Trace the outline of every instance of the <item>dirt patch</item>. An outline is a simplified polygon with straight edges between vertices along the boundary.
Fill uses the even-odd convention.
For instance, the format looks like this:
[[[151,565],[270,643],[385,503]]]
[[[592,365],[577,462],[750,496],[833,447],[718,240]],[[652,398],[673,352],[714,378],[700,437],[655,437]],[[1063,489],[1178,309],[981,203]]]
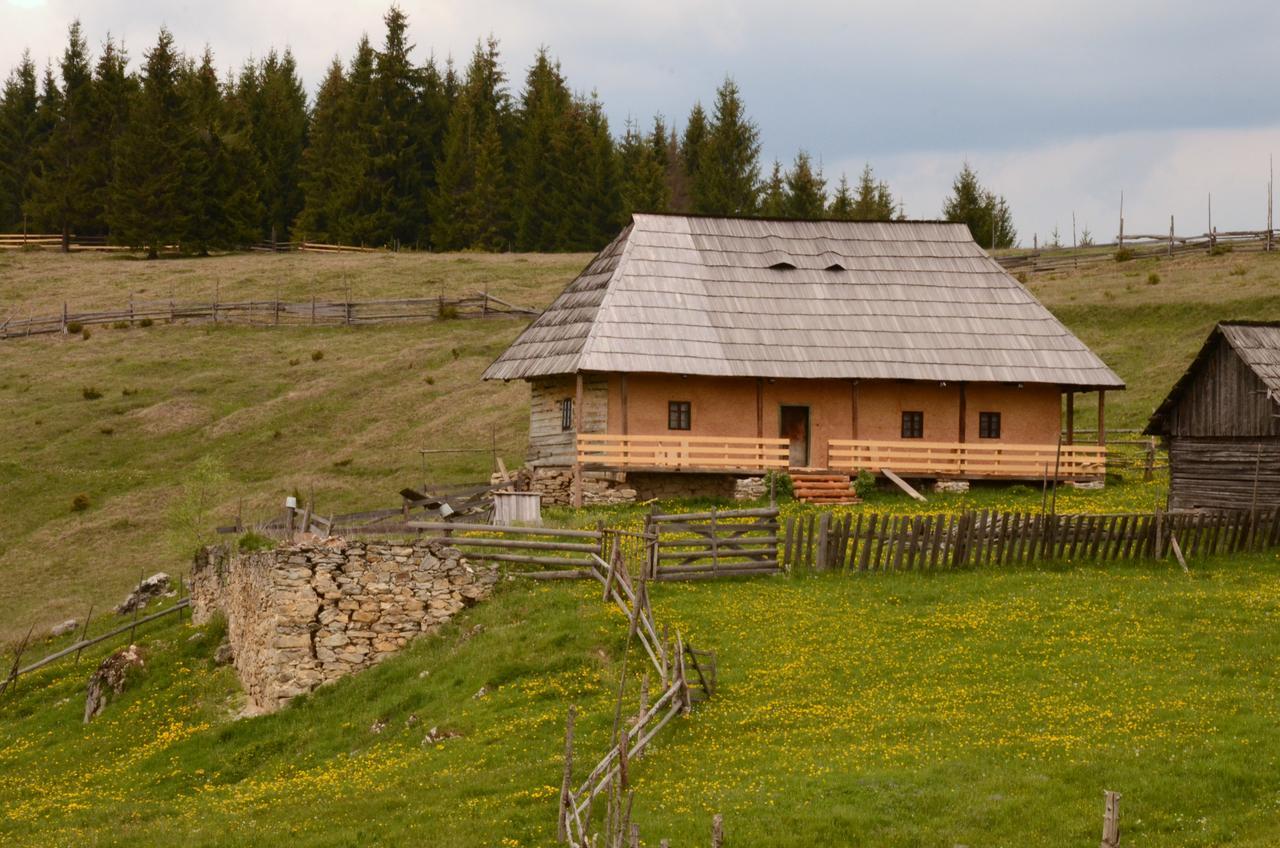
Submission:
[[[187,399],[172,399],[132,411],[126,417],[139,421],[142,431],[152,435],[164,435],[178,432],[198,426],[206,422],[210,417],[209,411],[202,406]]]

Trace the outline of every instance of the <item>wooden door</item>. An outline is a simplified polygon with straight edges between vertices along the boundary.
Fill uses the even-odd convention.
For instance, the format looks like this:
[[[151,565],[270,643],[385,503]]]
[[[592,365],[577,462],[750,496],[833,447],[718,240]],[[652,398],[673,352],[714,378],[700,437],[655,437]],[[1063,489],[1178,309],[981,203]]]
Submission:
[[[809,410],[808,406],[793,406],[783,405],[780,409],[780,437],[790,440],[790,449],[789,464],[791,468],[803,468],[809,465],[809,443],[810,431]]]

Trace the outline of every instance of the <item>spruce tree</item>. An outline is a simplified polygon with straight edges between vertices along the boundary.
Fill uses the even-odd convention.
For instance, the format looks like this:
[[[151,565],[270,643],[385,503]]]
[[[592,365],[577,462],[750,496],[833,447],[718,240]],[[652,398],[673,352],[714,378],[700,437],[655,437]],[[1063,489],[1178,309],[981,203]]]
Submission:
[[[826,204],[825,180],[820,169],[815,170],[809,154],[803,150],[798,152],[792,167],[788,172],[786,178],[786,191],[785,214],[789,218],[811,220],[821,218],[825,212]]]
[[[787,194],[785,176],[781,163],[775,159],[773,163],[769,179],[765,182],[761,193],[760,214],[765,217],[780,218],[787,216]]]
[[[621,173],[621,199],[623,219],[628,221],[633,212],[661,212],[666,210],[668,201],[665,169],[651,138],[642,135],[634,122],[628,120],[618,152],[619,165]],[[659,147],[665,155],[665,143]]]
[[[694,211],[702,214],[725,215],[745,215],[753,213],[758,206],[759,176],[759,131],[757,125],[747,117],[738,87],[731,78],[727,78],[718,90],[712,123],[700,154],[692,184]]]
[[[63,86],[55,105],[54,125],[37,153],[27,210],[31,219],[41,228],[54,230],[61,234],[63,251],[69,251],[71,233],[90,223],[94,216],[95,184],[94,149],[99,130],[94,121],[93,82],[90,59],[79,21],[70,25],[68,42],[59,65]]]
[[[300,183],[304,197],[304,205],[293,228],[300,238],[322,242],[341,242],[350,237],[347,229],[351,211],[348,206],[355,196],[354,182],[363,179],[363,173],[352,167],[353,161],[363,159],[353,147],[358,141],[345,119],[350,87],[341,60],[335,57],[317,93],[315,106],[310,116],[307,147],[304,151],[300,171]]]
[[[505,145],[510,114],[510,99],[505,85],[506,79],[499,62],[498,42],[492,38],[476,45],[464,82],[450,113],[441,156],[436,168],[436,186],[431,205],[433,221],[432,243],[439,250],[456,250],[471,247],[482,241],[491,246],[500,246],[509,243],[511,233],[509,219],[510,198]]]
[[[13,69],[5,83],[0,104],[0,228],[7,230],[20,229],[23,224],[23,207],[27,199],[36,147],[39,101],[36,67],[28,52],[24,52],[19,65]]]
[[[886,183],[876,181],[871,166],[866,164],[860,176],[852,213],[852,219],[862,221],[889,221],[895,218],[897,206]]]
[[[985,188],[980,184],[977,174],[966,161],[953,183],[952,192],[944,202],[943,215],[947,221],[966,223],[975,241],[984,248],[1011,248],[1016,242],[1016,232],[1013,226],[1011,212],[1004,198]]]
[[[602,103],[594,90],[585,105],[587,140],[584,175],[586,179],[584,195],[588,200],[588,207],[580,239],[569,249],[586,250],[598,250],[614,238],[623,224],[622,200],[616,148]]]
[[[548,251],[558,249],[557,235],[563,231],[569,206],[566,185],[571,165],[567,141],[573,106],[572,97],[558,65],[544,48],[539,50],[527,74],[518,114],[518,134],[513,153],[515,246],[520,251]]]
[[[674,209],[681,212],[689,212],[694,210],[694,192],[709,135],[709,125],[705,111],[700,103],[695,102],[687,119],[679,147],[682,169],[678,172],[679,180],[673,180],[672,196]]]
[[[301,156],[306,143],[307,109],[306,95],[296,71],[296,63],[289,49],[278,55],[273,48],[259,64],[247,64],[237,84],[236,96],[247,110],[250,120],[252,142],[261,171],[260,199],[267,213],[260,230],[262,236],[283,240],[289,238],[290,227],[303,205],[300,183]]]
[[[248,122],[236,122],[233,108],[224,98],[210,50],[206,48],[198,66],[188,62],[181,85],[193,134],[194,151],[188,175],[192,191],[189,197],[181,242],[184,250],[207,256],[210,250],[244,246],[255,241],[263,210],[255,187],[259,176],[249,137]]]
[[[96,64],[92,89],[92,148],[87,154],[92,172],[92,214],[85,229],[95,235],[108,234],[108,212],[116,167],[116,153],[117,145],[127,125],[130,107],[137,97],[139,85],[137,77],[128,72],[128,57],[123,48],[118,46],[109,35]]]
[[[162,27],[154,47],[145,54],[141,89],[117,148],[117,169],[113,179],[109,218],[113,241],[136,248],[146,248],[148,258],[155,258],[163,246],[179,240],[186,231],[188,203],[194,189],[190,178],[195,154],[186,103],[178,90],[180,59],[174,48],[173,36]]]
[[[854,199],[847,179],[847,175],[842,173],[836,190],[827,208],[826,216],[833,219],[845,221],[854,219]]]

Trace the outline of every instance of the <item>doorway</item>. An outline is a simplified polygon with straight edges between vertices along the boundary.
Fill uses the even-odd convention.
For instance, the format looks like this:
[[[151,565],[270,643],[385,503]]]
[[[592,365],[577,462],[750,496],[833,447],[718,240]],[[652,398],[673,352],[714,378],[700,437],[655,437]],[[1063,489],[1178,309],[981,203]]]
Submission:
[[[808,406],[782,405],[780,409],[780,437],[788,439],[790,443],[789,454],[789,463],[791,468],[803,468],[809,465],[810,419]]]

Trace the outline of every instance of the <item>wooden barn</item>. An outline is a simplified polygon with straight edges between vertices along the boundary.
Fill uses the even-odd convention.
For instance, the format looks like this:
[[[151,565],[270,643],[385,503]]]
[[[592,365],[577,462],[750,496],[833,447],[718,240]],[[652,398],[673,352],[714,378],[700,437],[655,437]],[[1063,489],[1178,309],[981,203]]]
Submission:
[[[1280,507],[1280,323],[1226,322],[1217,325],[1187,370],[1151,418],[1145,433],[1166,438],[1170,460],[1170,507],[1178,508],[1253,509]]]
[[[1124,385],[1108,367],[973,241],[965,225],[942,222],[836,222],[639,214],[485,372],[485,379],[526,379],[532,388],[529,452],[534,487],[559,500],[571,476],[576,500],[611,499],[605,490],[624,490],[640,497],[732,493],[736,481],[756,479],[768,469],[786,469],[816,497],[848,495],[849,476],[863,469],[915,478],[1040,479],[1056,469],[1060,478],[1101,477],[1105,461],[1104,393]],[[1099,444],[1058,446],[1065,400],[1068,411],[1077,392],[1099,393]]]

